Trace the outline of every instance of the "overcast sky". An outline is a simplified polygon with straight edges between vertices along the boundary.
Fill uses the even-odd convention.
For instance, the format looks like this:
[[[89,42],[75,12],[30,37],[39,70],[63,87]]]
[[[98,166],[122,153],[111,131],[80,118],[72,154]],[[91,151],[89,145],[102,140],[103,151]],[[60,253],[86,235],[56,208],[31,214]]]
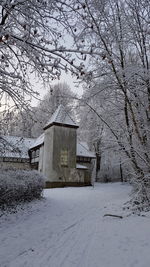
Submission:
[[[80,96],[82,95],[83,91],[82,84],[78,85],[77,80],[77,79],[72,77],[71,74],[67,74],[64,72],[62,72],[60,80],[51,81],[50,85],[53,85],[62,82],[66,82],[70,87],[72,91],[76,93]],[[34,89],[40,93],[39,99],[42,99],[45,94],[47,93],[50,88],[50,86],[43,88],[43,86],[41,82],[39,82],[38,78],[36,79],[32,77],[31,79],[33,86]],[[31,104],[33,105],[31,106],[36,106],[38,102],[39,101],[33,98]]]

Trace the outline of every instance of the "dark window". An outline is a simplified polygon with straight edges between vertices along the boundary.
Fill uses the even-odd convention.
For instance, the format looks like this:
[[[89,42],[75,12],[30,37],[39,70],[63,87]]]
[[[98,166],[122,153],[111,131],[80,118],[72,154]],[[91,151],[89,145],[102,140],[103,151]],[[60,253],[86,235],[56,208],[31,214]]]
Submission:
[[[36,155],[38,158],[39,154],[39,149],[37,149],[36,151]]]
[[[91,160],[91,158],[87,157],[77,156],[77,162],[90,162]]]
[[[34,149],[31,153],[31,159],[38,157],[39,157],[39,149],[35,150]]]

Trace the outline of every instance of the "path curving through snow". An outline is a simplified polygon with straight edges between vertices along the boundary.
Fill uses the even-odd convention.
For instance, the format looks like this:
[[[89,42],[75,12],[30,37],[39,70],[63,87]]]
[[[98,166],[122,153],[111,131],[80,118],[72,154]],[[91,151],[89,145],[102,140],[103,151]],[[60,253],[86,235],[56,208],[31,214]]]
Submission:
[[[111,184],[96,184],[95,188],[90,187],[49,189],[45,190],[45,200],[35,202],[26,206],[26,210],[20,210],[15,214],[0,218],[0,267],[146,267],[150,266],[150,215],[148,212],[146,217],[132,216],[126,217],[128,212],[122,210],[123,203],[127,201],[129,197],[128,195],[131,189],[127,184],[123,185],[119,183]],[[107,213],[123,215],[123,219],[102,216]]]

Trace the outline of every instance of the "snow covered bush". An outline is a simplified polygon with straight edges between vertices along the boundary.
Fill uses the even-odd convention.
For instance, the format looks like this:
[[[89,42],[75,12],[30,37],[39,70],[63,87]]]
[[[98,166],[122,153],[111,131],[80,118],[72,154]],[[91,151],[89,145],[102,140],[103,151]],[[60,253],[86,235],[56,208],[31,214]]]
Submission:
[[[131,182],[132,182],[133,188],[131,195],[132,197],[131,201],[132,207],[132,209],[140,211],[149,211],[150,209],[150,173],[145,175],[141,178],[133,178]]]
[[[23,202],[28,201],[39,198],[42,196],[42,192],[44,187],[44,179],[43,175],[38,172],[34,170],[30,171],[25,170],[5,169],[1,169],[0,174],[0,209],[10,206]]]

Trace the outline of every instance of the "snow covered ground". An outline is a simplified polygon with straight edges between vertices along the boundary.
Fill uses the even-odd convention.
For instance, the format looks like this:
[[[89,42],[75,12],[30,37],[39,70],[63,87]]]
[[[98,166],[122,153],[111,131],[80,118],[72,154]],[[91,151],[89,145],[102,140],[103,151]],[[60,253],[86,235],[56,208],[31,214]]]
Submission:
[[[15,214],[8,215],[7,217],[3,216],[0,219],[0,267],[94,267],[146,267],[150,266],[150,213],[145,213],[146,217],[142,217],[135,215],[127,216],[129,212],[122,210],[123,203],[128,200],[128,195],[131,189],[129,185],[123,185],[119,183],[112,184],[97,184],[94,189],[92,187],[53,189],[45,190],[45,200],[33,202],[27,205],[26,210],[20,210]],[[107,213],[123,215],[123,219],[102,216]]]

